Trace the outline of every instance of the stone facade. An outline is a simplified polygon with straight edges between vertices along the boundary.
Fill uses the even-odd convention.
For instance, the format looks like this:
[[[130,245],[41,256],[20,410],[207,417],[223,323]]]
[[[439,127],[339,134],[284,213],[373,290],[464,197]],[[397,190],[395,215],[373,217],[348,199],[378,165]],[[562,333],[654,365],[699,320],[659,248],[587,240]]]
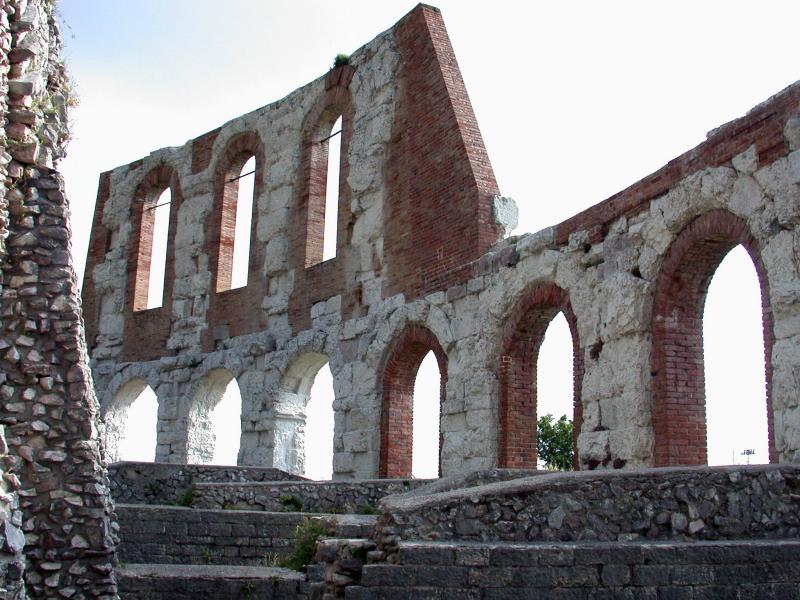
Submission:
[[[440,471],[445,475],[492,467],[535,468],[535,372],[538,349],[549,320],[563,311],[572,331],[577,465],[582,469],[704,464],[706,460],[701,321],[708,280],[728,250],[742,243],[757,266],[762,294],[771,461],[796,463],[800,458],[800,268],[800,84],[792,85],[742,117],[711,132],[704,143],[628,189],[558,225],[536,233],[501,239],[516,215],[510,201],[500,196],[439,11],[421,4],[392,28],[352,54],[351,61],[282,99],[175,148],[167,148],[101,175],[83,294],[96,388],[105,410],[115,412],[120,390],[133,379],[149,384],[159,397],[157,461],[183,463],[209,453],[208,419],[199,418],[220,398],[208,394],[211,379],[236,378],[243,398],[240,464],[303,471],[305,405],[316,370],[329,361],[335,390],[334,475],[335,479],[409,476],[410,388],[423,355],[434,350],[442,373]],[[230,178],[250,155],[257,157],[248,286],[227,290],[233,188]],[[328,149],[321,137],[340,113],[344,117],[336,258],[320,263],[321,170]],[[166,187],[172,195],[163,308],[137,310],[151,228],[147,209]]]
[[[2,426],[2,482],[0,486],[0,514],[3,544],[0,552],[1,598],[115,598],[117,589],[113,573],[115,537],[111,504],[98,433],[99,412],[89,371],[77,285],[70,254],[69,209],[60,175],[53,168],[68,140],[67,109],[72,100],[69,82],[59,57],[61,45],[52,1],[3,0],[0,4],[0,112],[5,126],[0,135],[0,180],[0,302],[0,422]]]

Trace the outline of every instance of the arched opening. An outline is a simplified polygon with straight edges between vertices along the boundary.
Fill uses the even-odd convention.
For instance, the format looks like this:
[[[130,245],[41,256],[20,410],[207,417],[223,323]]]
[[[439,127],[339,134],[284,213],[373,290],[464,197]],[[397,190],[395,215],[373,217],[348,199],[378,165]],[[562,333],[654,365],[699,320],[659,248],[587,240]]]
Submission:
[[[205,375],[197,386],[189,412],[188,425],[187,462],[191,464],[204,464],[237,465],[238,455],[241,436],[241,395],[237,382],[231,373],[224,369],[214,369]]]
[[[424,357],[417,371],[414,383],[412,419],[412,476],[416,478],[435,478],[439,476],[440,470],[440,447],[441,443],[440,426],[441,410],[440,401],[441,377],[436,357],[430,350]]]
[[[504,333],[499,371],[500,391],[498,455],[498,466],[506,468],[536,468],[538,464],[537,437],[537,417],[552,411],[566,415],[573,422],[573,468],[578,464],[576,442],[581,424],[580,386],[583,374],[576,323],[566,292],[553,284],[540,284],[527,291],[512,312]],[[547,331],[550,335],[547,345],[544,344]],[[571,363],[571,369],[565,369],[565,363]],[[544,389],[537,388],[541,382],[545,385]],[[564,376],[570,377],[565,386]],[[544,361],[544,365],[540,364],[540,355]],[[543,378],[538,377],[541,369]],[[547,373],[542,368],[546,365]]]
[[[333,395],[333,382],[326,355],[309,351],[298,357],[284,374],[275,402],[273,466],[317,480],[331,479],[333,466],[333,434],[334,428]]]
[[[170,213],[172,201],[172,190],[168,187],[162,190],[147,194],[142,211],[139,235],[139,248],[137,260],[135,284],[134,310],[144,310],[162,307],[164,299],[164,293]]]
[[[739,464],[763,464],[769,462],[769,438],[768,434],[763,335],[761,317],[761,293],[756,268],[745,250],[740,244],[727,254],[716,270],[709,286],[703,316],[703,354],[705,378],[708,465]]]
[[[305,266],[309,267],[335,257],[337,252],[339,205],[342,190],[346,183],[342,175],[345,171],[344,166],[343,138],[347,124],[341,110],[332,106],[322,112],[315,129],[311,131],[310,148],[310,169],[306,221]]]
[[[225,173],[221,207],[216,290],[220,292],[246,286],[248,282],[251,234],[252,229],[256,170],[257,166],[256,158],[253,154],[243,151],[234,157]]]
[[[573,384],[574,386],[572,336],[568,322],[563,312],[559,312],[548,325],[538,355],[536,370],[536,398],[537,424],[541,418],[551,416],[554,426],[563,416],[571,422],[574,418],[574,401]],[[537,463],[540,468],[553,467],[543,459],[541,451],[541,440],[538,440]]]
[[[770,399],[772,321],[767,284],[756,241],[750,233],[744,220],[724,210],[717,210],[697,217],[676,237],[665,258],[656,285],[653,307],[652,347],[654,460],[656,466],[681,465],[699,465],[708,463],[706,397],[703,340],[703,316],[710,283],[724,257],[737,245],[742,245],[755,268],[760,295],[763,359],[762,363],[767,380],[765,408],[770,461],[774,460],[774,443]],[[726,411],[738,411],[740,405],[753,406],[758,400],[743,397],[739,392],[725,399]],[[731,291],[727,300],[740,295],[740,291]],[[739,329],[739,320],[744,315],[738,315],[734,328]]]
[[[336,257],[336,248],[340,176],[342,127],[342,116],[339,115],[332,127],[328,137],[325,206],[325,218],[323,248],[323,261]]]
[[[419,443],[433,447],[428,463],[420,463],[417,471],[432,476],[438,476],[442,439],[433,432],[438,432],[441,406],[445,398],[447,375],[447,358],[437,339],[427,328],[413,324],[407,328],[396,342],[386,362],[383,372],[383,396],[381,416],[381,445],[379,469],[379,477],[394,478],[416,476],[413,459],[415,430],[420,432]],[[431,386],[435,384],[435,376],[428,375],[417,390],[418,406],[421,412],[416,427],[414,422],[417,416],[414,411],[415,385],[423,361],[429,353],[433,354],[439,374],[438,401],[435,392],[431,393]],[[424,373],[433,373],[429,362]],[[436,472],[431,474],[435,462]]]
[[[150,386],[142,379],[135,379],[128,382],[117,391],[104,411],[106,455],[107,462],[128,461],[151,462],[155,459],[157,438],[158,402],[156,395]]]

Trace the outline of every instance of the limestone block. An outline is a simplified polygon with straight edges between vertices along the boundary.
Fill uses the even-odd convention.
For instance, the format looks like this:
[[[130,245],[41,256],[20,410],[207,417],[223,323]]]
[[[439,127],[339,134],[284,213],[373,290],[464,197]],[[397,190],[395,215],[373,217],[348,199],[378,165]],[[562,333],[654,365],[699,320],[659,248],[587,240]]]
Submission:
[[[747,175],[752,175],[757,170],[758,164],[758,152],[754,143],[743,152],[732,158],[732,164],[735,169],[741,173]]]

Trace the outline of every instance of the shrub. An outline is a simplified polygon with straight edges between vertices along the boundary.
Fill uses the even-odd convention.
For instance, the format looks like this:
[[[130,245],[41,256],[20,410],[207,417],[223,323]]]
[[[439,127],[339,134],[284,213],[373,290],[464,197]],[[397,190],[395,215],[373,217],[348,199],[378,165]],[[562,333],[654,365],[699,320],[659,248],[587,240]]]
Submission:
[[[295,529],[294,535],[295,545],[293,552],[282,561],[282,566],[299,571],[312,562],[315,554],[317,539],[332,536],[334,532],[330,525],[319,519],[313,519],[305,518]]]

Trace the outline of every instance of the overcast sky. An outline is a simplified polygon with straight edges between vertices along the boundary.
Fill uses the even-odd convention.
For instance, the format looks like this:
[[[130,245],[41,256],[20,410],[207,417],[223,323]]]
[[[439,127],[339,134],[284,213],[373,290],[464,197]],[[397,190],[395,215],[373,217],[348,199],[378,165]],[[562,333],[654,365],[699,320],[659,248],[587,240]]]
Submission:
[[[535,231],[558,222],[628,186],[703,140],[707,131],[737,117],[798,78],[797,34],[800,12],[799,2],[676,1],[668,2],[532,2],[447,0],[439,2],[502,193],[516,198],[521,211],[518,232]],[[73,139],[62,165],[72,206],[76,265],[82,274],[99,172],[133,161],[162,146],[178,145],[239,115],[276,100],[325,72],[338,52],[350,53],[401,18],[415,3],[396,0],[306,1],[186,0],[60,0],[66,59],[82,104],[73,111]]]

